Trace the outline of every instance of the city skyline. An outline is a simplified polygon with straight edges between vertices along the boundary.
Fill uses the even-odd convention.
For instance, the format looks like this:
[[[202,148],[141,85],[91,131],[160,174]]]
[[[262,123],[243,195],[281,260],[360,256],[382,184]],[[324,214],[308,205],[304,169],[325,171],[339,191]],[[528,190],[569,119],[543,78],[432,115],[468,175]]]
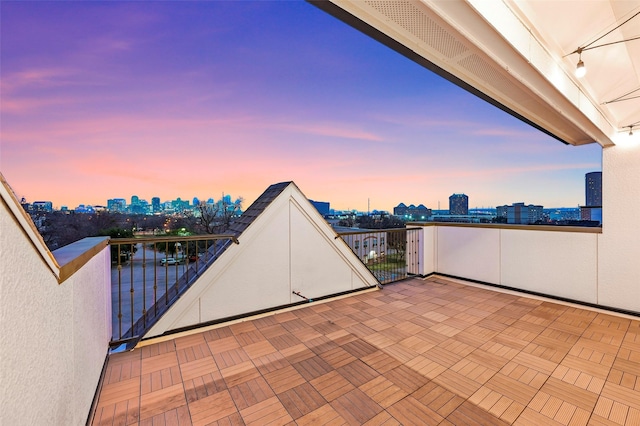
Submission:
[[[564,145],[460,89],[305,2],[109,3],[52,2],[44,3],[1,2],[1,89],[2,141],[0,163],[3,174],[18,196],[32,201],[51,200],[56,206],[102,205],[116,194],[127,192],[172,199],[190,194],[215,193],[219,187],[243,197],[247,207],[271,183],[293,180],[310,199],[330,201],[334,209],[367,211],[368,198],[377,209],[390,211],[402,200],[416,200],[432,209],[447,205],[451,193],[469,194],[469,206],[490,207],[523,200],[551,207],[568,207],[584,204],[584,174],[601,169],[601,148],[596,144],[576,148]]]

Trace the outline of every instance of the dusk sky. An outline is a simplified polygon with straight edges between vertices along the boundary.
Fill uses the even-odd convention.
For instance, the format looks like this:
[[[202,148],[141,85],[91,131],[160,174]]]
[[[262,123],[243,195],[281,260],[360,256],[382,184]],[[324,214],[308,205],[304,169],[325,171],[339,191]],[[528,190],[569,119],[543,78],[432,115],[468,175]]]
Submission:
[[[181,199],[220,197],[221,192],[244,198],[245,208],[272,183],[293,180],[309,199],[331,202],[331,208],[366,210],[368,198],[372,209],[390,210],[400,202],[446,209],[451,193],[467,193],[470,207],[488,207],[522,201],[552,207],[584,205],[584,174],[601,168],[601,147],[596,144],[579,147],[566,146],[495,108],[304,1],[181,2],[0,2],[0,92],[1,124],[0,169],[17,195],[30,202],[44,200],[74,208],[79,204],[105,205],[108,198]]]

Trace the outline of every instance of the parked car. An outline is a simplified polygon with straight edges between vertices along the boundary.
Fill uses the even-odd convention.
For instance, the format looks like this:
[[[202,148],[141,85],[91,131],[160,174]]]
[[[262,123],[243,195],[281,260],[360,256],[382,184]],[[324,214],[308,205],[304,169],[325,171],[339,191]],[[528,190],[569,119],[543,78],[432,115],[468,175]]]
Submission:
[[[168,257],[170,258],[164,258],[160,260],[160,264],[163,266],[168,265],[175,265],[181,263],[182,260],[180,259],[176,259],[172,257]]]

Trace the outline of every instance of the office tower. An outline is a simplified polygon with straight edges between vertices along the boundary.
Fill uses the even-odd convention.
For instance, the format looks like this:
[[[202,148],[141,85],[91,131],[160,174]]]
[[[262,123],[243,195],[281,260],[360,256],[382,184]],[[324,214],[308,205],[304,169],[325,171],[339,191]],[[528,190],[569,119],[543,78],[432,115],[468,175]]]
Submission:
[[[602,172],[590,172],[585,175],[585,197],[586,201],[585,205],[589,207],[597,206],[598,207],[602,206]]]
[[[449,215],[468,215],[468,196],[464,194],[454,194],[449,197]]]

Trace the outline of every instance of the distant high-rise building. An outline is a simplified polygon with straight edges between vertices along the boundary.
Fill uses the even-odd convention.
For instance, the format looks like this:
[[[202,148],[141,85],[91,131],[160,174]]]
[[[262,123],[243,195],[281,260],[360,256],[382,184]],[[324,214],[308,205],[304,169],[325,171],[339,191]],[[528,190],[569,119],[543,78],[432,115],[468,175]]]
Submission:
[[[52,202],[50,201],[34,201],[31,205],[32,210],[35,211],[48,212],[52,212],[53,210]]]
[[[113,198],[115,199],[111,199],[107,200],[107,209],[112,212],[125,212],[126,208],[126,200],[122,198]]]
[[[454,194],[449,197],[449,215],[468,215],[468,196],[464,194]]]
[[[161,211],[160,200],[160,198],[158,197],[153,197],[152,200],[152,209],[153,213],[156,213]]]
[[[543,206],[539,205],[526,205],[522,202],[518,203],[514,203],[511,205],[498,206],[496,209],[497,217],[506,217],[506,223],[511,224],[532,224],[543,220]]]
[[[591,207],[595,206],[602,207],[602,172],[590,172],[585,175],[585,195],[586,201],[585,205]]]
[[[596,221],[602,224],[602,172],[590,172],[585,175],[585,197],[586,205],[581,207],[580,216],[582,220]]]

